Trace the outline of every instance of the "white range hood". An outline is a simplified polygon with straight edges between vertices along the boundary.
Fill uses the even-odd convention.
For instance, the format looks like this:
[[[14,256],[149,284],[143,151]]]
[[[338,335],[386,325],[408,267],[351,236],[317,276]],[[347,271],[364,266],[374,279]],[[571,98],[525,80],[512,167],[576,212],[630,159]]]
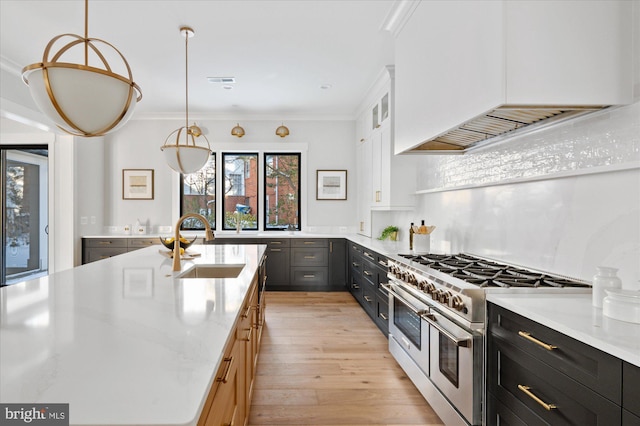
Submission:
[[[396,102],[395,153],[460,154],[505,138],[529,126],[539,127],[611,106],[627,104],[633,101],[633,61],[638,49],[633,44],[634,7],[639,7],[637,2],[611,0],[582,2],[562,1],[555,2],[518,0],[486,1],[430,1],[415,2],[402,28],[396,31]]]

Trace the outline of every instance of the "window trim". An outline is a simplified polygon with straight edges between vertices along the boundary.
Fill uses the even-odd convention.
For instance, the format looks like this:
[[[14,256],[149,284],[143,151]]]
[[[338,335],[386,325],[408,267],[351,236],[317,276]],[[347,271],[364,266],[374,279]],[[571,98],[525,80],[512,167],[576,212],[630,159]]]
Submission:
[[[214,210],[215,224],[210,225],[212,230],[217,230],[218,221],[218,199],[217,195],[218,179],[218,158],[216,152],[211,152],[210,157],[213,156],[214,160],[214,176],[215,180],[214,191]],[[182,217],[185,213],[183,209],[184,195],[184,174],[180,173],[178,178],[179,184],[179,204],[178,209],[179,217]],[[205,229],[204,225],[197,227],[186,227],[184,221],[180,227],[181,230],[188,231],[204,231]]]

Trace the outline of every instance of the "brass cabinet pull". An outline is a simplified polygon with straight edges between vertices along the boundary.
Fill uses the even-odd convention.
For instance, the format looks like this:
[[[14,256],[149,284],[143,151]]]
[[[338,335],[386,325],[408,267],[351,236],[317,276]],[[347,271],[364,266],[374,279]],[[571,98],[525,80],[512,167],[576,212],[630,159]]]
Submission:
[[[221,378],[217,378],[217,382],[227,383],[230,375],[233,363],[233,356],[232,356],[228,358],[224,358],[224,362],[227,362],[227,367],[225,370],[225,372]]]
[[[313,245],[316,243],[313,241],[304,241],[304,244],[307,245]]]
[[[332,253],[333,253],[333,243],[331,240],[329,243],[329,252]]]
[[[273,252],[281,252],[282,250],[278,248],[279,249],[273,248],[271,248],[270,251]]]
[[[381,200],[381,191],[376,191],[375,197],[375,201],[378,202],[382,201]]]
[[[543,342],[531,336],[530,332],[520,331],[519,330],[518,335],[550,351],[557,348],[557,346],[551,345]]]
[[[361,267],[359,266],[361,265],[356,262],[352,262],[352,266],[357,267],[355,268]]]
[[[253,329],[253,327],[246,329],[244,330],[247,331],[246,337],[243,339],[242,340],[247,342],[251,341],[251,337]]]
[[[388,266],[387,262],[383,260],[379,260],[378,263],[379,264],[384,267],[387,268]]]
[[[368,276],[372,276],[372,273],[366,270],[364,270],[364,274]]]
[[[305,256],[304,255],[304,259],[315,259],[315,256],[309,255]]]
[[[99,244],[104,245],[109,245],[113,243],[110,241],[99,241]]]
[[[383,313],[379,313],[379,315],[382,319],[386,321],[388,320],[388,316]]]
[[[313,274],[307,274],[303,275],[303,278],[313,278],[316,276]]]
[[[370,302],[368,303],[372,302],[372,300],[369,296],[364,296],[365,301]]]
[[[365,256],[372,260],[375,260],[374,256],[370,254],[371,253],[365,251],[363,254],[365,255],[363,256]]]
[[[359,289],[360,287],[360,286],[356,284],[352,284],[351,288],[352,287],[354,289]]]
[[[252,308],[251,306],[247,306],[246,310],[245,311],[242,315],[242,318],[247,318],[250,314],[250,312]]]
[[[268,243],[271,244],[275,244],[280,245],[283,243],[280,241],[272,241]]]
[[[557,408],[557,406],[553,404],[548,404],[543,401],[538,397],[530,391],[530,387],[518,384],[518,389],[525,393],[528,396],[548,411],[552,410]]]

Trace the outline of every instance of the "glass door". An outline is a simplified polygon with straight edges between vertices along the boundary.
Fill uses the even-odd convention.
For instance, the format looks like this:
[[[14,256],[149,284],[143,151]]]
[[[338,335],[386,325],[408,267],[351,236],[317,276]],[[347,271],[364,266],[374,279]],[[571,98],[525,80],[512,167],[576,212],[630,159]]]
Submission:
[[[48,150],[46,145],[22,146],[14,146],[2,145],[0,149],[0,175],[2,179],[2,232],[0,285],[8,285],[47,274],[48,268]]]

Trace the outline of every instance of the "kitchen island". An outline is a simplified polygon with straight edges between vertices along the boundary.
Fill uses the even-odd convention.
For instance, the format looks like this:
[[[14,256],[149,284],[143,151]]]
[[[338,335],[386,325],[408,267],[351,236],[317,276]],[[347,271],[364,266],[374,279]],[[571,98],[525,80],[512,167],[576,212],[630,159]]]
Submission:
[[[256,282],[265,249],[264,245],[194,245],[186,252],[199,255],[182,262],[182,272],[172,272],[172,259],[158,252],[166,249],[154,246],[0,289],[2,315],[0,319],[0,403],[69,403],[70,424],[131,425],[192,425],[198,422],[219,369],[223,363],[223,352],[229,340],[235,337],[235,329],[249,291]],[[195,265],[244,265],[236,278],[182,278],[178,276]]]

